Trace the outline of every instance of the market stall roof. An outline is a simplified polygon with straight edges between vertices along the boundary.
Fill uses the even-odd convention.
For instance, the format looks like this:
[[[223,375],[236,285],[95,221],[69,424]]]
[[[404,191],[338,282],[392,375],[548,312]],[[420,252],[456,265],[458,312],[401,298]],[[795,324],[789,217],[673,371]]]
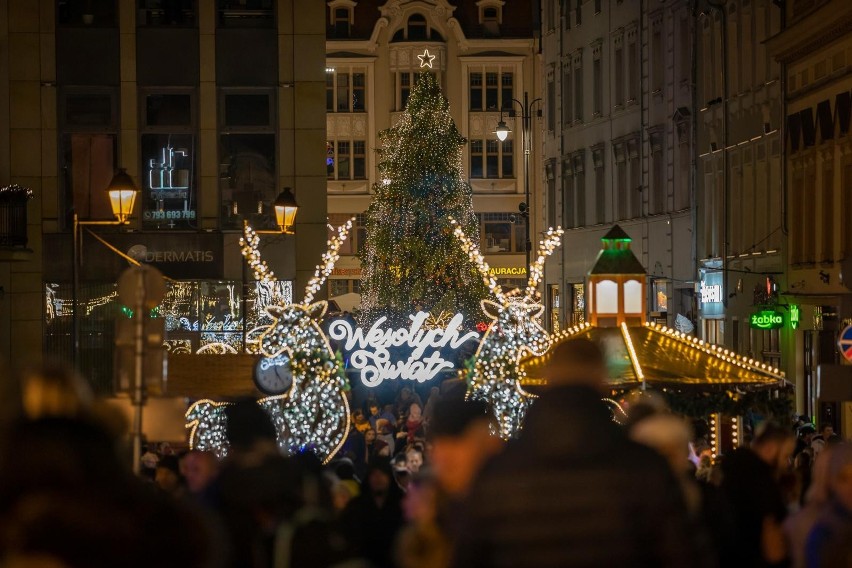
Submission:
[[[787,385],[783,372],[764,363],[740,356],[719,346],[709,344],[699,339],[670,328],[651,323],[640,326],[597,327],[587,324],[572,327],[554,336],[552,345],[580,337],[593,341],[604,350],[610,373],[610,386],[614,388],[633,388],[643,384],[658,387],[692,387],[698,390],[716,390],[737,387],[749,389],[778,388]],[[543,385],[542,373],[553,347],[543,355],[526,357],[520,363],[527,376],[523,385]]]
[[[609,232],[602,237],[603,246],[589,275],[636,274],[646,274],[644,268],[631,249],[630,244],[632,240],[628,234],[618,225],[614,225]]]

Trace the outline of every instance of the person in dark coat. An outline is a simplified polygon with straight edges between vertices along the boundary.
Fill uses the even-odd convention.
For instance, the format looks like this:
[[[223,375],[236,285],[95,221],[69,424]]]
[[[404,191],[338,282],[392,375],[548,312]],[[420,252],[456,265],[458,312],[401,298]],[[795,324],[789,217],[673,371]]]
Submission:
[[[207,568],[214,565],[214,552],[201,514],[155,489],[154,485],[135,478],[117,452],[117,440],[98,421],[81,417],[47,417],[31,421],[22,420],[14,425],[7,442],[0,451],[0,564],[31,561],[33,566],[57,566],[101,568],[123,567],[142,568],[151,563],[143,552],[153,542],[167,552],[158,565],[165,567]]]
[[[828,459],[828,486],[830,499],[808,536],[806,546],[806,567],[811,568],[826,568],[838,566],[849,566],[852,561],[852,444],[843,443],[832,446],[827,452],[828,456],[822,459]]]
[[[369,464],[360,495],[349,503],[340,518],[340,525],[349,542],[353,554],[366,559],[377,568],[392,567],[392,553],[396,536],[403,524],[403,515],[401,506],[402,492],[394,481],[390,460],[386,458],[378,458]]]
[[[795,439],[791,431],[773,423],[766,423],[757,433],[750,447],[738,448],[723,458],[721,491],[728,502],[733,515],[735,542],[720,552],[722,566],[747,567],[785,566],[788,558],[782,525],[788,511],[778,479],[782,473],[789,470],[789,463],[795,447]]]
[[[687,532],[687,513],[677,483],[665,460],[652,450],[629,440],[623,430],[610,419],[610,411],[601,399],[606,373],[605,359],[596,345],[586,340],[573,340],[556,346],[544,375],[549,385],[529,411],[521,437],[487,465],[471,489],[461,523],[452,565],[458,567],[587,567],[616,566],[678,567],[692,565],[695,549]]]

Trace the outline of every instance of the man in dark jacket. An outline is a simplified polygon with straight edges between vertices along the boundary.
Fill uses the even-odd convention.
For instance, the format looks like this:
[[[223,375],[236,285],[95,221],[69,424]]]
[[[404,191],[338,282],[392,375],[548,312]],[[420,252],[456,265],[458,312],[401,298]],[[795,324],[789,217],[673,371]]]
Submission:
[[[454,556],[454,567],[506,566],[543,567],[598,567],[602,566],[661,567],[691,566],[694,549],[687,531],[687,515],[677,484],[665,461],[652,450],[630,441],[619,427],[611,421],[609,411],[601,399],[606,372],[604,357],[596,345],[586,340],[574,340],[556,346],[546,372],[548,388],[530,410],[521,437],[485,468],[471,492]]]

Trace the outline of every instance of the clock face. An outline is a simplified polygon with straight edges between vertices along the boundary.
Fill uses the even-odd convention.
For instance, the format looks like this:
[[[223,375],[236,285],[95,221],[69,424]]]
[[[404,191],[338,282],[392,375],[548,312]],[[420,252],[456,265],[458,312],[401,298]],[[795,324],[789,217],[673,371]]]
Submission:
[[[268,395],[278,395],[286,393],[292,385],[292,373],[290,363],[290,359],[286,354],[282,354],[275,357],[261,357],[256,364],[254,371],[254,380],[255,384],[260,391]]]

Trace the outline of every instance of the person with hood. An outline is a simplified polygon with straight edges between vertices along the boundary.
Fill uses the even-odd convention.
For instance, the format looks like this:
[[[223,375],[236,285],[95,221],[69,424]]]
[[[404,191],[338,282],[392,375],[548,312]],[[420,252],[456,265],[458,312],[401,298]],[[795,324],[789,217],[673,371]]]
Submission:
[[[398,533],[403,524],[402,501],[402,492],[394,481],[390,460],[386,458],[378,458],[369,464],[360,495],[348,503],[340,518],[340,525],[348,541],[352,553],[369,561],[377,568],[388,568],[393,566],[392,555],[394,543]]]
[[[601,566],[680,567],[693,565],[696,552],[688,533],[687,512],[678,485],[665,460],[651,449],[628,439],[623,429],[612,421],[609,409],[602,400],[607,372],[605,359],[599,348],[589,340],[574,339],[555,346],[544,374],[548,385],[529,410],[521,436],[488,464],[473,485],[465,505],[451,565],[459,568],[492,567],[596,567]]]

